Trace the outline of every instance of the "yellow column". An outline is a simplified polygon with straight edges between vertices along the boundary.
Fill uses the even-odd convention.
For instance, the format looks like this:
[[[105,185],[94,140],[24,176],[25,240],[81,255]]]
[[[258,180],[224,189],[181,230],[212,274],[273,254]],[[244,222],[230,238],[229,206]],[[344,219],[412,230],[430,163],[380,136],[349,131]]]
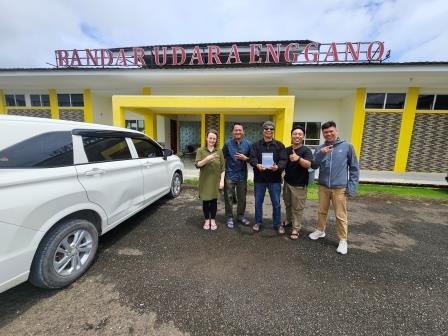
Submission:
[[[407,93],[405,108],[402,114],[402,118],[399,138],[395,160],[394,172],[405,172],[406,168],[409,151],[411,143],[412,136],[417,106],[418,97],[420,89],[416,87],[409,87]]]
[[[58,105],[57,94],[55,89],[51,89],[48,91],[49,95],[50,104],[51,114],[51,118],[54,119],[59,119],[59,110]]]
[[[205,113],[201,113],[201,147],[204,147],[206,143],[205,138],[206,126],[206,122]]]
[[[352,137],[351,141],[354,147],[358,159],[360,158],[361,146],[362,144],[363,130],[365,118],[365,106],[366,88],[358,88],[356,92],[356,98],[355,103],[354,116],[352,124]]]
[[[290,134],[290,130],[292,127],[294,115],[294,107],[291,112],[290,107],[277,113],[274,117],[274,121],[276,129],[276,138],[281,141],[286,145],[284,146],[289,146],[291,141]],[[283,96],[289,95],[289,91],[288,87],[278,87],[278,95]]]
[[[116,126],[121,127],[125,127],[125,117],[124,108],[121,107],[119,103],[116,102],[116,97],[112,96],[112,104],[113,112],[112,110],[113,116],[113,125]]]
[[[145,134],[149,136],[155,140],[157,140],[158,136],[157,135],[157,114],[150,112],[151,113],[146,112],[144,115],[145,129]],[[151,95],[151,88],[149,87],[143,87],[142,92],[143,95]]]
[[[154,139],[155,141],[157,137],[156,130],[157,121],[155,116],[154,113],[150,112],[146,112],[144,115],[145,130],[145,134]]]
[[[225,138],[225,129],[224,131],[225,125],[224,113],[220,113],[220,119],[219,142],[219,147],[223,148],[222,147],[224,146]]]
[[[92,99],[91,90],[89,89],[84,89],[84,93],[83,91],[84,97],[84,122],[91,123],[93,123],[93,118]]]
[[[5,107],[6,103],[5,105],[4,93],[3,90],[0,90],[0,115],[3,114],[7,114],[6,105]]]

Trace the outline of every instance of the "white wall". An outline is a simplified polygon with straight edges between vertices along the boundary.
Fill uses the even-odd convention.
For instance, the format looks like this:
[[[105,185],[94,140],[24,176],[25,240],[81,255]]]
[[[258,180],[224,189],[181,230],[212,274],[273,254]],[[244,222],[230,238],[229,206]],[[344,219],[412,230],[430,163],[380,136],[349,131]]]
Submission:
[[[109,125],[113,125],[112,118],[112,100],[110,96],[96,95],[95,92],[92,92],[92,99],[93,121],[95,123]]]
[[[339,131],[339,136],[343,139],[351,142],[352,126],[354,114],[356,97],[356,92],[354,91],[352,95],[346,97],[341,100],[340,119],[339,123],[337,123],[337,127]]]

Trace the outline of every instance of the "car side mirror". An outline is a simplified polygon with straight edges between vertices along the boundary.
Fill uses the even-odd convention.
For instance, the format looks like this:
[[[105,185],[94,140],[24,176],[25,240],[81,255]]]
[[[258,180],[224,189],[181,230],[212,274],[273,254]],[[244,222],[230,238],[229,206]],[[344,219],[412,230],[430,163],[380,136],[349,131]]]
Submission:
[[[165,160],[170,156],[173,155],[173,150],[168,148],[164,148],[163,151],[163,156]]]

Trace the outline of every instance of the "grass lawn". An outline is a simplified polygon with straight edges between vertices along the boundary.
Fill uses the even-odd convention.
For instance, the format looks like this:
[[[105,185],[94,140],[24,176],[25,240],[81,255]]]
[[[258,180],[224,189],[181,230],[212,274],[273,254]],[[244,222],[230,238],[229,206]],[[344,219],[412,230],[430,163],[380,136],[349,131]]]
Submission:
[[[378,194],[378,193],[395,195],[396,196],[400,196],[420,198],[431,199],[448,199],[448,188],[421,187],[421,186],[416,187],[408,186],[373,184],[360,184],[358,188],[358,195]],[[317,192],[318,184],[313,184],[309,186],[308,197],[309,200],[317,200],[318,198]],[[198,179],[185,179],[184,184],[197,185],[198,183]],[[248,185],[253,188],[253,182],[249,180]]]

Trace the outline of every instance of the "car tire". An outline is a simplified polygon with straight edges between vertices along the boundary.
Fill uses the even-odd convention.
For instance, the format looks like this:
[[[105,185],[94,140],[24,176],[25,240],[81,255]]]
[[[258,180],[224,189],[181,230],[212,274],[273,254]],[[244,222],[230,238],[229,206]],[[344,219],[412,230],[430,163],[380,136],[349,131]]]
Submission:
[[[98,232],[93,223],[83,219],[71,219],[60,223],[50,230],[42,240],[37,250],[32,263],[29,280],[33,285],[43,288],[61,288],[70,284],[80,277],[90,266],[94,260],[98,249]]]
[[[173,175],[170,188],[168,195],[171,198],[175,198],[179,196],[181,192],[182,177],[180,173],[179,172],[175,172]]]

